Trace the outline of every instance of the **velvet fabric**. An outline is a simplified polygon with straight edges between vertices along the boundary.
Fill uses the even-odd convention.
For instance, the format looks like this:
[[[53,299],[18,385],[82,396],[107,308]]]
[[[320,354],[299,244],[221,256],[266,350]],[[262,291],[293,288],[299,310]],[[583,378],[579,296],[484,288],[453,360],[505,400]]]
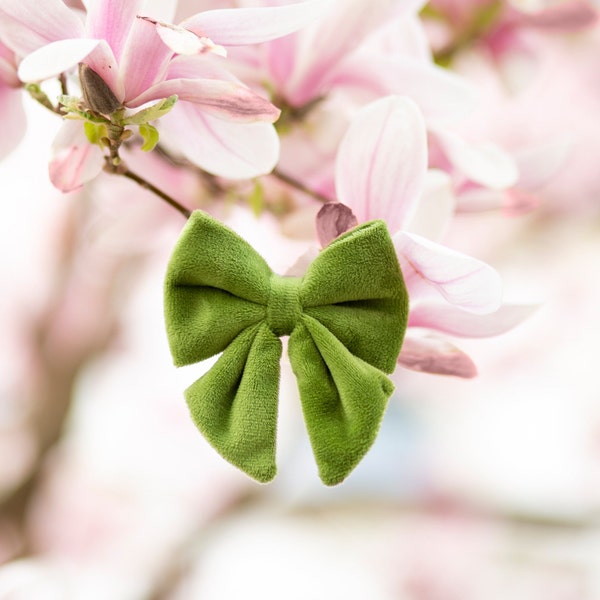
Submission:
[[[394,248],[385,224],[381,220],[365,223],[343,234],[321,251],[302,277],[285,277],[273,273],[263,258],[232,230],[200,210],[192,212],[168,263],[165,285],[165,311],[167,334],[175,365],[188,365],[222,353],[211,369],[184,392],[194,422],[206,438],[224,458],[260,482],[269,482],[276,474],[276,437],[282,336],[289,336],[288,354],[298,385],[304,418],[321,479],[328,486],[341,482],[356,466],[374,442],[393,386],[386,374],[394,370],[407,324],[408,298]]]

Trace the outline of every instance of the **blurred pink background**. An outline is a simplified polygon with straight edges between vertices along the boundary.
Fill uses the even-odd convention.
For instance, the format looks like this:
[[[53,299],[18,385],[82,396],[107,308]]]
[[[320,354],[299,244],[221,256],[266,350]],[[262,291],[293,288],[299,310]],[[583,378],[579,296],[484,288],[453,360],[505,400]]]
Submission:
[[[567,161],[538,189],[539,206],[512,216],[495,211],[459,213],[448,236],[454,248],[472,253],[495,267],[504,278],[506,300],[540,305],[532,318],[499,338],[456,341],[476,362],[480,375],[471,381],[397,370],[395,391],[375,447],[347,481],[333,489],[323,487],[318,478],[301,417],[294,378],[284,359],[278,443],[279,474],[273,485],[259,486],[220,458],[194,428],[181,393],[209,364],[176,369],[171,364],[162,318],[162,284],[166,262],[183,222],[181,216],[135,185],[104,174],[80,192],[61,196],[47,180],[47,161],[59,122],[27,97],[28,131],[21,145],[0,163],[2,214],[0,224],[0,468],[0,599],[225,600],[241,598],[335,600],[597,600],[600,596],[600,376],[598,365],[600,328],[600,142],[600,40],[597,26],[578,35],[541,36],[536,32],[522,33],[526,54],[490,57],[487,53],[465,51],[453,68],[481,84],[485,109],[462,124],[464,131],[496,142],[509,152],[534,143],[570,145]],[[286,237],[276,219],[233,204],[219,215],[253,244],[277,271],[284,272],[313,241]],[[197,182],[181,173],[169,183],[185,202],[196,198]],[[497,92],[510,71],[515,81],[510,95]]]

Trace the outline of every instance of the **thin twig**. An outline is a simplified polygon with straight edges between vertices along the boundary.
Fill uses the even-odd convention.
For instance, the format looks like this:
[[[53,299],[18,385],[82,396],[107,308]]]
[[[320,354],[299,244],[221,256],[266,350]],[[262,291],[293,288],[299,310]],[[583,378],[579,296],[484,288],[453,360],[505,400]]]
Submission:
[[[182,205],[168,194],[151,183],[139,175],[131,171],[121,159],[119,153],[122,142],[127,138],[123,135],[125,129],[121,126],[116,126],[113,131],[109,127],[109,137],[104,140],[108,146],[110,156],[106,157],[105,170],[112,174],[121,175],[135,182],[143,188],[153,193],[181,213],[186,219],[190,217],[191,211]]]
[[[182,205],[166,193],[149,182],[139,175],[126,168],[124,169],[108,169],[113,173],[119,174],[135,182],[143,188],[150,191],[181,213],[187,220],[191,215],[191,211]]]
[[[281,181],[298,190],[324,203],[331,202],[331,199],[320,193],[307,187],[303,183],[288,175],[282,172],[277,169],[274,169],[271,174],[272,175]]]

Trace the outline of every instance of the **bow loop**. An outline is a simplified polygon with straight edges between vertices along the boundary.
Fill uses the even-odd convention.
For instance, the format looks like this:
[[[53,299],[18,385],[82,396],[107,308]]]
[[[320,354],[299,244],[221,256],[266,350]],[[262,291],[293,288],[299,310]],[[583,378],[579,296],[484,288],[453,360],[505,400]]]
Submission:
[[[165,284],[165,310],[167,333],[172,355],[177,366],[196,363],[223,351],[241,331],[264,320],[270,291],[271,269],[264,260],[250,245],[231,230],[202,211],[194,211],[183,230],[168,265]]]
[[[340,483],[358,463],[374,442],[393,385],[384,373],[393,371],[401,346],[408,315],[408,298],[389,232],[382,221],[368,222],[339,237],[320,253],[302,278],[275,275],[254,249],[225,226],[200,211],[194,211],[184,229],[168,265],[165,287],[165,317],[170,346],[176,365],[190,364],[223,352],[213,367],[184,392],[193,420],[202,433],[223,457],[262,483],[274,478],[278,391],[280,374],[281,336],[290,335],[288,355],[297,380],[306,425],[322,481],[329,485]]]
[[[387,373],[394,372],[408,318],[408,298],[393,245],[384,221],[372,221],[358,226],[337,238],[325,248],[309,267],[305,275],[301,291],[301,301],[306,313],[325,325],[353,354]]]

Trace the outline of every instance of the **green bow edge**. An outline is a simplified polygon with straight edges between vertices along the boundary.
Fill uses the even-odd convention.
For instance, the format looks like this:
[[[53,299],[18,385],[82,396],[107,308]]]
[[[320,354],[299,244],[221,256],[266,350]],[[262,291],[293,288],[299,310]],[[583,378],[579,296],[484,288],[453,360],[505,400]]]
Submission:
[[[242,237],[202,211],[194,211],[184,228],[168,264],[165,285],[165,318],[170,348],[176,367],[196,363],[223,352],[211,369],[184,392],[194,422],[208,441],[226,460],[263,484],[273,479],[276,473],[276,437],[282,336],[289,336],[288,356],[297,381],[304,419],[321,479],[326,485],[336,485],[345,479],[372,446],[394,386],[385,373],[393,373],[406,329],[408,314],[408,296],[390,236],[383,221],[369,221],[345,233],[320,252],[302,278],[275,275],[262,257]]]

